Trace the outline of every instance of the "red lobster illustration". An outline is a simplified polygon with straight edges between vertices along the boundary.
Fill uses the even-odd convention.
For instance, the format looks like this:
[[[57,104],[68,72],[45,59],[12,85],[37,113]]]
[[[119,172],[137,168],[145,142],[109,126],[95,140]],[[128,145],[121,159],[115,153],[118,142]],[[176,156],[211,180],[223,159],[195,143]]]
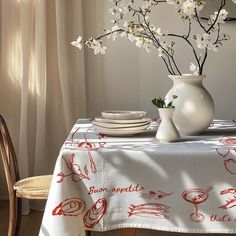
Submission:
[[[102,141],[97,144],[93,142],[89,142],[87,138],[87,135],[88,131],[92,128],[88,128],[84,134],[84,140],[82,143],[80,140],[76,141],[74,141],[74,136],[75,138],[76,133],[78,133],[80,129],[80,127],[79,127],[72,133],[71,137],[71,141],[69,141],[65,142],[66,147],[67,145],[74,146],[78,149],[82,149],[83,150],[88,151],[88,155],[90,163],[90,166],[93,173],[96,173],[97,171],[96,165],[92,156],[91,151],[103,148],[106,144],[106,142],[102,142]],[[98,136],[99,141],[100,140],[105,137],[103,136],[105,135],[100,134]]]
[[[152,216],[157,217],[163,219],[168,219],[169,217],[165,214],[169,213],[169,210],[167,209],[171,208],[163,204],[155,203],[144,203],[146,204],[135,205],[131,204],[129,208],[128,217],[135,215],[147,217],[148,216]]]
[[[82,181],[80,180],[85,179],[90,180],[88,171],[87,166],[87,165],[84,166],[84,170],[82,171],[80,165],[74,163],[75,155],[73,154],[71,154],[69,158],[69,160],[68,162],[64,156],[62,156],[62,158],[66,164],[67,167],[70,172],[67,174],[66,174],[63,172],[58,173],[58,175],[57,176],[61,178],[58,181],[57,179],[57,183],[59,183],[63,182],[64,178],[69,177],[71,177],[72,181],[75,182]],[[84,171],[84,173],[82,172]]]

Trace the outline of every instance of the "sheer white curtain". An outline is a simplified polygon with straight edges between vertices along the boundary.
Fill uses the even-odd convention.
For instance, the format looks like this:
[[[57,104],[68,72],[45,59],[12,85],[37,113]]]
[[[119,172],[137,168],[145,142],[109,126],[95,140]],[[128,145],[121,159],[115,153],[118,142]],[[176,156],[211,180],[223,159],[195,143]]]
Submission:
[[[0,92],[0,113],[6,118],[18,156],[21,178],[42,174],[47,174],[52,172],[59,149],[76,119],[86,116],[85,80],[83,51],[79,52],[69,44],[79,34],[83,35],[82,20],[82,0],[1,0],[1,29],[0,33],[1,39],[1,51]]]

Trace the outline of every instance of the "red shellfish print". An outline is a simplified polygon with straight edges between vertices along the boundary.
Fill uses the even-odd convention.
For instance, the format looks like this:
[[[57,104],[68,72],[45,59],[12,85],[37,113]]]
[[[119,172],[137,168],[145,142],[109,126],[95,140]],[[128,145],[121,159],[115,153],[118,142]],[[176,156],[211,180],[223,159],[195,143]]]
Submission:
[[[234,175],[236,175],[236,150],[235,148],[233,149],[216,149],[216,151],[223,159],[224,166],[226,171],[231,174]]]
[[[71,198],[67,199],[62,202],[57,206],[56,206],[52,212],[52,215],[55,216],[57,215],[62,216],[77,216],[83,213],[85,208],[85,203],[82,199],[78,198]]]
[[[88,228],[90,229],[95,227],[101,220],[105,214],[107,209],[107,202],[105,198],[100,198],[102,199],[98,199],[96,203],[87,211],[83,218],[84,225]]]

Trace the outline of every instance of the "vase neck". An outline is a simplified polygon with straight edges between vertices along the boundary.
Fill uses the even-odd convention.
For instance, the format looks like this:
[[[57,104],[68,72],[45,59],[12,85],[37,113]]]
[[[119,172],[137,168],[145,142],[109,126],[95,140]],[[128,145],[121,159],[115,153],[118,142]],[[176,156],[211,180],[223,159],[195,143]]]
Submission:
[[[174,114],[174,110],[176,109],[173,108],[159,108],[158,111],[159,111],[160,119],[163,120],[167,120],[165,119],[172,120]]]
[[[195,75],[185,75],[179,76],[173,75],[169,75],[169,78],[173,80],[172,81],[176,84],[184,83],[192,85],[202,85],[202,82],[205,77],[206,79],[206,76],[205,75],[201,76]]]

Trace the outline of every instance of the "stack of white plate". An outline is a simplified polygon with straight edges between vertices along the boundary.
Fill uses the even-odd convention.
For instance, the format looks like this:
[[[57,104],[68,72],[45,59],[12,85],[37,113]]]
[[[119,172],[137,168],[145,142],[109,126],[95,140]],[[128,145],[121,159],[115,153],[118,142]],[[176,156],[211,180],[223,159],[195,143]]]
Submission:
[[[149,126],[151,122],[151,118],[145,118],[146,112],[142,111],[105,111],[101,113],[103,115],[100,117],[95,117],[93,121],[92,122],[94,127],[96,131],[102,134],[109,136],[131,136],[144,132]]]

